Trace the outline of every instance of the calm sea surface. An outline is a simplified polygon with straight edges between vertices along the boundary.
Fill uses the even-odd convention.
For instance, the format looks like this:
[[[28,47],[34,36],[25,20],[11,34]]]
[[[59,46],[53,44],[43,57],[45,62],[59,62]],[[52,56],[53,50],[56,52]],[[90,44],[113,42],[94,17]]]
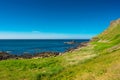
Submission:
[[[87,39],[66,39],[68,40],[64,39],[51,39],[53,40],[43,39],[45,40],[41,39],[43,40],[0,40],[0,51],[2,51],[13,54],[20,55],[25,53],[36,54],[34,53],[45,52],[52,52],[50,51],[55,52],[64,52],[69,49],[72,48],[74,48],[78,46],[78,44],[66,44],[63,42],[69,42],[74,40],[76,43],[82,43],[80,42],[90,41]]]

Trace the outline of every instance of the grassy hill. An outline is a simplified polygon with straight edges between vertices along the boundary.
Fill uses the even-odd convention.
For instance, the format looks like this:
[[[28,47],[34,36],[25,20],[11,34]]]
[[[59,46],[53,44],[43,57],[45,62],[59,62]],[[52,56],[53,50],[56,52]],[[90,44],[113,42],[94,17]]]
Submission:
[[[117,20],[112,22],[111,21],[110,27],[107,29],[102,33],[95,37],[91,40],[86,47],[83,47],[75,50],[71,52],[68,52],[60,56],[55,57],[43,58],[30,59],[12,60],[8,60],[0,61],[0,80],[120,80],[120,19]]]

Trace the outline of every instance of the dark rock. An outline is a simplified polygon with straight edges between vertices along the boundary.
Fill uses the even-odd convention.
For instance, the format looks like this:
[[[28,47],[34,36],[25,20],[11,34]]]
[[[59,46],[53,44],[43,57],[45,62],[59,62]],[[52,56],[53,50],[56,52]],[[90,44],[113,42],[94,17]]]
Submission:
[[[41,52],[43,53],[38,53],[33,56],[36,57],[42,57],[43,58],[47,57],[54,56],[54,57],[59,55],[59,53],[57,52]]]
[[[0,52],[0,60],[4,60],[12,58],[16,57],[14,56],[16,55],[12,55],[8,53],[4,52]]]
[[[18,56],[21,58],[29,59],[33,57],[34,56],[29,53],[23,53],[25,54]]]

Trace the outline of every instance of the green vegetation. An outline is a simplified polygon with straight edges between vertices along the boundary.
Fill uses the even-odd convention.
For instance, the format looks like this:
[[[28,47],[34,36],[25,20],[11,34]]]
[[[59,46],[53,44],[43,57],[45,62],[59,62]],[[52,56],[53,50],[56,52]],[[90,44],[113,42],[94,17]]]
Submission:
[[[71,52],[68,52],[60,56],[55,57],[43,58],[30,59],[12,60],[6,60],[0,61],[0,80],[120,80],[120,42],[119,44],[120,38],[120,20],[115,20],[117,21],[112,22],[109,28],[102,33],[97,36],[85,47],[80,48],[75,50]]]

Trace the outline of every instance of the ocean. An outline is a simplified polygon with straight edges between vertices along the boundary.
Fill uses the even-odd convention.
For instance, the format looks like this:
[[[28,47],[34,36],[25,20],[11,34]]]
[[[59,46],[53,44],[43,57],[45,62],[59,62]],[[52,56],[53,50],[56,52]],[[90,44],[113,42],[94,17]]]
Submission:
[[[21,55],[27,53],[32,54],[44,52],[60,52],[62,53],[66,51],[71,48],[75,48],[80,44],[78,43],[89,41],[88,39],[33,39],[35,40],[30,39],[26,40],[28,39],[23,40],[25,39],[15,39],[17,40],[13,39],[14,40],[10,39],[12,40],[5,39],[7,40],[0,40],[0,52],[5,52],[16,55]],[[76,43],[74,44],[67,44],[64,42],[70,42],[73,41]]]

